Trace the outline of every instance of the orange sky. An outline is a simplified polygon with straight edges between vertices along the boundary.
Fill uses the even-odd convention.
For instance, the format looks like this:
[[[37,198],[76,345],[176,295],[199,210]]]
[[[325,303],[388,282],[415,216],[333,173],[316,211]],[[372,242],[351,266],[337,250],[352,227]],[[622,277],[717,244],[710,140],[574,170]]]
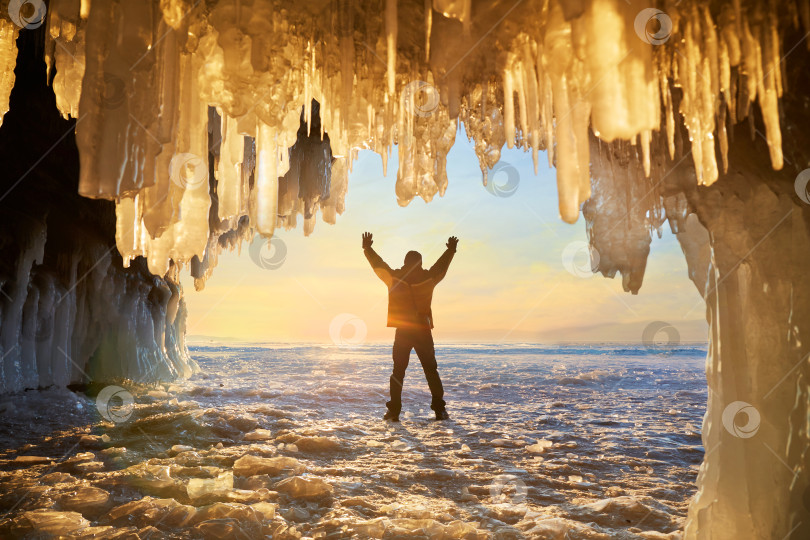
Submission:
[[[250,258],[246,244],[241,253],[223,253],[203,292],[195,292],[187,274],[182,281],[189,310],[188,335],[252,341],[357,342],[392,341],[394,331],[385,327],[386,289],[370,269],[361,249],[361,233],[367,229],[374,234],[374,247],[392,267],[400,267],[405,253],[412,248],[421,252],[427,267],[442,253],[448,235],[460,237],[459,250],[444,281],[434,291],[435,340],[485,342],[516,341],[640,341],[643,329],[653,321],[665,321],[677,329],[683,341],[706,340],[705,308],[693,284],[688,280],[686,265],[676,239],[666,228],[664,239],[654,238],[643,286],[638,297],[622,292],[620,278],[577,277],[565,269],[561,254],[570,243],[586,241],[584,220],[569,226],[558,219],[554,170],[548,168],[545,154],[540,155],[539,176],[534,175],[530,155],[516,150],[505,151],[501,162],[513,166],[518,190],[510,197],[496,197],[481,185],[481,173],[471,145],[460,132],[448,161],[449,186],[446,195],[427,204],[418,198],[405,208],[398,207],[394,193],[396,154],[391,157],[388,175],[383,177],[380,157],[367,151],[355,162],[344,212],[334,227],[319,221],[312,236],[305,238],[301,229],[277,232],[276,237],[284,243],[286,254],[276,269],[261,268]],[[506,182],[505,172],[495,177],[496,185]],[[583,265],[586,256],[581,251],[575,262]]]

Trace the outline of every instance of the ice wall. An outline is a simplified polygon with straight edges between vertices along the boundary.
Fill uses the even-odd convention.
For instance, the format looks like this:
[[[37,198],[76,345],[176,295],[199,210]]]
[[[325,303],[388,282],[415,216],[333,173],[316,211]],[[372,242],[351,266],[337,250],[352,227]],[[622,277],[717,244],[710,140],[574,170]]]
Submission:
[[[810,291],[807,285],[807,269],[810,262],[810,216],[805,202],[797,199],[791,179],[766,167],[753,146],[748,139],[732,147],[728,174],[694,201],[695,213],[680,238],[695,282],[705,299],[711,331],[707,371],[709,400],[702,433],[706,456],[698,477],[699,490],[690,507],[686,528],[686,538],[810,538],[810,429],[810,370],[807,337],[810,332]]]
[[[125,269],[115,245],[115,205],[108,201],[95,201],[77,195],[79,160],[73,135],[74,123],[60,118],[52,90],[48,87],[41,55],[42,37],[24,30],[18,42],[20,49],[15,72],[2,76],[17,80],[10,97],[10,109],[0,130],[0,162],[4,165],[0,180],[0,394],[49,386],[126,379],[142,382],[173,379],[191,374],[197,367],[188,355],[184,341],[186,313],[175,265],[161,278],[150,273],[141,258]]]
[[[638,199],[655,194],[657,209],[647,217],[657,227],[668,226],[677,236],[688,263],[689,276],[706,302],[693,306],[687,317],[705,311],[710,327],[710,344],[706,367],[709,399],[702,429],[705,456],[698,478],[698,492],[691,504],[685,530],[688,539],[779,538],[810,538],[810,453],[810,430],[806,429],[810,418],[810,368],[807,336],[810,331],[810,292],[807,285],[807,266],[810,262],[810,214],[807,203],[797,195],[793,173],[771,169],[767,144],[739,133],[729,148],[729,167],[710,188],[698,187],[691,163],[671,161],[656,186],[631,181],[643,175],[643,155],[624,152],[623,143],[593,143],[601,157],[593,162],[594,193],[583,208],[593,249],[599,254],[599,270],[607,276],[621,270],[627,290],[634,290],[642,283],[634,281],[647,258],[650,240]],[[798,100],[786,102],[788,129],[796,135],[790,158],[808,162],[807,135],[797,131],[807,120],[808,111]],[[619,174],[602,176],[607,162]]]

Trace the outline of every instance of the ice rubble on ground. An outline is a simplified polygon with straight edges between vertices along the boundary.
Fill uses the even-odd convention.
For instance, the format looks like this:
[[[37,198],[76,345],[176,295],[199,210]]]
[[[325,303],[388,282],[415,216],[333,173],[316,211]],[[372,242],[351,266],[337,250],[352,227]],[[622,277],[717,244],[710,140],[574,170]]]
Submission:
[[[621,497],[575,505],[571,519],[549,516],[560,509],[549,508],[547,513],[539,513],[524,505],[473,499],[463,511],[481,516],[479,522],[453,518],[462,510],[443,500],[444,509],[397,502],[380,506],[362,497],[347,497],[347,483],[337,496],[330,482],[318,474],[329,474],[329,468],[316,466],[317,474],[299,475],[288,469],[273,473],[274,490],[233,489],[233,471],[224,471],[211,478],[199,478],[201,474],[214,474],[192,464],[216,456],[226,449],[213,449],[182,457],[179,453],[173,466],[141,464],[139,475],[146,477],[149,471],[175,484],[188,486],[188,499],[178,489],[171,495],[157,495],[158,488],[155,484],[120,483],[121,476],[114,469],[97,475],[50,473],[44,478],[56,493],[54,509],[26,510],[0,524],[0,531],[13,537],[66,536],[73,538],[117,538],[124,534],[136,539],[169,532],[198,534],[206,538],[257,537],[264,535],[289,539],[302,538],[302,533],[296,530],[296,523],[310,523],[308,529],[317,532],[340,531],[344,537],[365,538],[416,537],[435,540],[500,538],[505,539],[539,538],[562,539],[575,534],[584,539],[609,539],[611,530],[627,538],[674,539],[679,535],[638,530],[639,536],[624,532],[628,523],[649,520],[648,526],[663,529],[674,528],[669,515],[633,497]],[[121,503],[120,498],[132,498],[131,486],[137,486],[151,494]],[[243,446],[231,449],[244,454],[239,460],[254,457],[255,447]],[[245,481],[263,469],[241,470]],[[115,496],[105,489],[85,484],[89,481],[103,484],[116,492]],[[34,505],[46,503],[50,494],[46,491],[34,495],[43,499]]]
[[[33,536],[38,535],[56,537],[62,535],[68,535],[86,529],[90,523],[79,512],[60,511],[45,509],[39,509],[26,512],[17,519],[12,530],[13,534],[18,537]]]
[[[627,455],[588,436],[590,423],[576,407],[582,396],[569,396],[555,407],[549,402],[515,400],[513,409],[497,398],[478,403],[479,396],[458,394],[453,424],[440,425],[427,420],[427,411],[405,418],[402,427],[368,421],[369,402],[353,412],[326,407],[301,385],[271,401],[258,395],[232,400],[213,394],[189,408],[189,396],[200,396],[199,385],[218,388],[219,381],[197,376],[188,381],[145,388],[138,392],[132,418],[125,423],[93,422],[93,413],[85,408],[83,419],[67,415],[36,424],[36,433],[17,440],[0,459],[0,508],[11,508],[25,492],[28,496],[0,522],[0,537],[12,537],[12,529],[37,535],[26,513],[43,507],[56,512],[79,512],[88,523],[65,520],[65,527],[78,527],[72,537],[91,538],[191,536],[294,539],[330,537],[357,538],[505,539],[578,537],[592,539],[676,538],[687,508],[679,478],[694,476],[688,460],[673,459],[662,476],[630,467],[647,468],[661,462],[631,451]],[[50,408],[46,392],[30,392],[18,402],[20,412],[11,426],[23,425]],[[649,437],[659,445],[666,423],[639,409],[637,419],[646,426],[632,438]],[[265,373],[312,380],[311,370],[279,360],[279,366],[265,366]],[[526,500],[517,499],[511,485],[499,492],[493,480],[503,473],[528,487]],[[330,403],[371,391],[360,379],[330,398]],[[558,429],[532,424],[540,411],[558,410]],[[225,373],[239,373],[254,360],[243,357],[228,363]],[[570,417],[581,421],[572,432],[563,427],[570,418],[561,412],[570,408]],[[319,444],[308,447],[303,441],[325,441],[333,449],[324,452]],[[535,444],[545,447],[542,461],[528,449]],[[251,442],[246,436],[260,430],[269,438]],[[504,419],[504,408],[511,408],[510,422],[493,422],[493,416]],[[78,447],[62,460],[62,450],[79,443]],[[232,381],[227,386],[242,391],[250,388]],[[596,432],[615,436],[614,428],[599,428]],[[15,460],[20,451],[33,455],[27,460]],[[54,435],[52,440],[40,443],[39,434]],[[522,441],[527,445],[501,444],[493,441]],[[315,382],[329,384],[327,375],[318,375]],[[588,483],[571,482],[572,475],[588,479]],[[288,448],[297,443],[303,448],[295,453]],[[23,441],[38,443],[26,451]],[[501,391],[511,396],[508,382]]]
[[[304,472],[306,466],[296,459],[291,457],[283,456],[267,458],[250,455],[246,455],[236,460],[233,465],[235,474],[241,476],[251,476],[267,474],[272,475],[276,475],[286,470],[296,473]]]

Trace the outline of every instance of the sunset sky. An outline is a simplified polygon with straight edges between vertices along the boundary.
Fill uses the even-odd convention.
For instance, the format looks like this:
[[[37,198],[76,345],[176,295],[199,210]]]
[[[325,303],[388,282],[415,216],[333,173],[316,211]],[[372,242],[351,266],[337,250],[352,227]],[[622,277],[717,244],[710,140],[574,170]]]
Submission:
[[[441,255],[448,237],[455,234],[461,242],[447,276],[434,293],[435,340],[479,342],[639,341],[646,325],[661,320],[677,328],[682,341],[706,340],[705,308],[693,284],[688,280],[685,260],[676,240],[666,225],[663,239],[654,238],[643,286],[638,296],[623,292],[619,275],[613,280],[597,275],[585,279],[571,274],[563,267],[562,252],[570,243],[587,241],[583,217],[573,225],[564,224],[558,217],[555,171],[548,167],[546,153],[540,153],[539,175],[535,176],[530,153],[504,149],[501,161],[514,167],[520,176],[517,190],[511,197],[496,197],[482,186],[479,164],[472,147],[461,130],[448,157],[449,186],[446,195],[427,204],[417,197],[407,208],[398,206],[394,192],[397,158],[395,149],[384,177],[380,156],[363,151],[351,172],[345,212],[333,227],[318,219],[314,234],[305,238],[301,227],[276,233],[288,250],[280,267],[266,270],[253,262],[244,244],[241,254],[223,253],[203,292],[196,292],[186,271],[183,282],[189,312],[188,333],[193,340],[213,338],[271,342],[333,342],[335,338],[352,342],[391,342],[394,330],[386,327],[386,288],[369,267],[361,248],[361,233],[367,230],[374,234],[374,247],[392,268],[400,267],[405,254],[410,249],[421,251],[426,268]],[[506,182],[501,173],[495,183]]]

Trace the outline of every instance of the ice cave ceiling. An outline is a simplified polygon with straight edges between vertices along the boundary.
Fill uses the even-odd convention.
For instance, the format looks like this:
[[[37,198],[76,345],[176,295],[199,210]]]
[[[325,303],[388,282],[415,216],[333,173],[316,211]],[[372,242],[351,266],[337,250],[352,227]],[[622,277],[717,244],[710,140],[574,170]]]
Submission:
[[[318,208],[328,224],[342,211],[352,162],[361,148],[379,152],[385,165],[393,145],[398,145],[397,199],[404,206],[418,195],[427,201],[447,190],[446,160],[460,121],[474,143],[484,177],[498,160],[504,144],[532,151],[536,165],[541,149],[556,168],[561,218],[572,223],[591,194],[591,175],[596,185],[624,182],[640,193],[627,217],[631,233],[603,239],[606,254],[599,269],[607,275],[622,272],[627,290],[638,291],[651,235],[666,218],[683,221],[687,210],[684,197],[665,190],[667,174],[685,158],[693,165],[692,184],[710,186],[728,167],[729,136],[734,125],[757,115],[757,131],[766,139],[771,167],[784,168],[779,106],[787,86],[784,36],[810,27],[808,2],[662,2],[659,10],[644,1],[606,0],[578,1],[312,1],[291,3],[256,0],[119,2],[112,0],[15,1],[0,21],[0,109],[5,113],[13,84],[17,34],[45,26],[44,56],[60,113],[76,120],[75,132],[80,161],[79,194],[116,201],[116,243],[125,263],[142,254],[153,274],[163,276],[173,263],[190,263],[201,287],[222,246],[233,248],[256,231],[269,237],[277,226],[292,227],[301,213],[307,235],[313,230]],[[626,186],[610,196],[590,200],[586,215],[625,196]],[[610,257],[610,244],[619,242],[625,255]],[[589,231],[594,244],[600,243],[598,227]],[[308,133],[299,133],[301,109]]]

